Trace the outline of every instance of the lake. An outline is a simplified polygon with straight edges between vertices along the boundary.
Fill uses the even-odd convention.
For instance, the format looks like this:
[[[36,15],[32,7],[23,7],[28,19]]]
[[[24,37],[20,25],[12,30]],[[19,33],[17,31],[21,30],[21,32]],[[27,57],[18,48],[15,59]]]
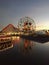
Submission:
[[[12,36],[12,40],[13,48],[7,50],[2,52],[0,52],[0,63],[1,65],[4,64],[8,65],[6,64],[10,65],[23,64],[27,65],[25,64],[35,65],[49,65],[49,42],[44,43],[40,43],[33,41],[28,40],[20,38],[21,37],[15,37],[17,36],[13,37]]]

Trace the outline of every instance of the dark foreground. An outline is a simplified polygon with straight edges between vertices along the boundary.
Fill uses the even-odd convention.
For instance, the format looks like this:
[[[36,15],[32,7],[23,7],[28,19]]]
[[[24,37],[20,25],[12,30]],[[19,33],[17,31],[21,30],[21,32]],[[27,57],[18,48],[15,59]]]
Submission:
[[[38,41],[38,39],[41,40],[40,42],[42,41],[43,42],[43,40],[41,40],[42,38],[41,37],[38,37],[38,38],[33,38],[31,36],[30,37],[26,37],[26,36],[20,36],[25,39],[20,39],[19,41],[17,39],[15,40],[16,42],[13,43],[14,46],[13,46],[13,48],[7,50],[2,52],[0,52],[0,65],[49,65],[49,43],[45,43],[46,45],[44,45],[40,43],[37,43],[37,42],[35,43],[33,42],[33,39],[35,39],[36,41]],[[29,49],[25,48],[26,51],[25,51],[27,53],[23,54],[24,53],[24,49],[22,53],[22,48],[24,48],[23,44],[26,43],[26,42],[29,43],[29,44],[32,43],[32,47],[31,48],[29,47]],[[43,36],[43,39],[47,41],[47,38]],[[31,39],[32,41],[31,43],[29,40]],[[49,37],[48,37],[48,40],[49,40]],[[21,46],[20,48],[19,46]],[[28,39],[28,40],[27,39]],[[27,41],[26,41],[27,40]],[[20,41],[20,42],[19,42]]]
[[[41,55],[40,52],[36,53],[32,53],[34,54],[30,56],[31,55],[25,56],[24,57],[21,53],[17,53],[19,52],[15,50],[14,52],[14,49],[11,49],[5,52],[1,53],[0,54],[0,64],[2,65],[6,65],[4,64],[9,65],[20,65],[18,64],[23,65],[29,65],[27,64],[32,65],[49,65],[48,62],[49,64],[49,59],[44,57],[44,53],[42,51]],[[43,55],[42,56],[42,54],[43,54]]]
[[[48,51],[49,49],[47,51],[45,50],[46,49],[40,46],[38,47],[39,46],[35,47],[36,45],[32,47],[32,49],[30,49],[31,52],[30,53],[32,53],[32,54],[30,54],[28,53],[28,50],[27,53],[26,53],[27,55],[23,55],[21,51],[20,52],[18,51],[18,45],[14,45],[14,47],[6,51],[3,52],[0,52],[0,65],[49,65],[49,51]],[[40,47],[41,47],[41,48]],[[26,50],[27,50],[27,49]],[[44,50],[43,50],[44,49]]]

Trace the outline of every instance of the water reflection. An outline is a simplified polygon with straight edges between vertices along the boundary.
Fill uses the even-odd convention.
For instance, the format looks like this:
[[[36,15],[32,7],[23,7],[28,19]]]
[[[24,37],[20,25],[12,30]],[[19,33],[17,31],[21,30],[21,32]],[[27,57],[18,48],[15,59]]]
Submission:
[[[33,41],[28,41],[30,40],[23,39],[22,43],[21,41],[20,44],[18,46],[18,50],[21,54],[26,55],[30,55],[32,52],[32,48],[34,44]]]
[[[20,43],[21,40],[19,36],[12,36],[12,43],[15,44]]]
[[[32,50],[33,45],[34,47],[34,42],[29,40],[23,39],[18,36],[13,36],[12,39],[13,44],[16,49],[14,50],[16,50],[17,49],[19,53],[26,55],[31,54]],[[18,48],[16,48],[16,47],[17,47]]]
[[[12,45],[11,37],[3,37],[5,38],[0,38],[0,51],[5,51],[10,48],[13,48],[13,43]]]
[[[14,63],[17,63],[16,61],[20,62],[19,61],[22,61],[23,62],[23,61],[26,61],[26,62],[31,63],[32,62],[32,65],[34,65],[33,62],[35,62],[36,64],[37,65],[37,63],[39,63],[41,61],[41,63],[43,62],[44,64],[41,64],[41,65],[44,65],[48,61],[49,62],[49,42],[42,44],[42,43],[38,43],[38,42],[30,41],[30,40],[23,39],[18,36],[14,36],[12,37],[12,43],[14,45],[13,48],[10,49],[2,53],[0,53],[0,61],[2,59],[4,61],[5,60],[5,64],[7,60],[7,64],[8,62],[11,62],[11,63],[14,62]],[[38,65],[40,65],[40,64],[38,64]],[[23,60],[23,59],[25,59]],[[25,57],[25,58],[24,58]],[[22,60],[21,59],[22,59]],[[25,63],[25,62],[24,62]],[[46,65],[47,65],[47,64]]]

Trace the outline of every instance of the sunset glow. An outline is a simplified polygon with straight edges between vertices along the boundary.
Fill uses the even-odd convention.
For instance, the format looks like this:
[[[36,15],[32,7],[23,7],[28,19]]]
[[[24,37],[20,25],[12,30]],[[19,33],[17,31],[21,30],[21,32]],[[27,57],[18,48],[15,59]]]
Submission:
[[[36,30],[49,30],[49,26],[38,26],[37,25]]]
[[[0,30],[1,30],[7,25],[11,23],[12,24],[16,27],[17,27],[17,22],[18,24],[19,19],[25,16],[27,16],[34,20],[36,25],[37,25],[37,29],[49,29],[49,0],[28,0],[30,1],[26,0],[0,0]],[[42,26],[41,27],[41,25],[42,25]],[[38,28],[38,26],[39,26],[39,27]]]

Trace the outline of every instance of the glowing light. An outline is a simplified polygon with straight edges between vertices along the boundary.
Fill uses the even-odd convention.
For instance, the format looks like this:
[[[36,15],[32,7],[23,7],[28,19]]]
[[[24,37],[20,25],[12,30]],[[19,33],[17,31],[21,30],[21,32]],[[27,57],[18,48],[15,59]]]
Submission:
[[[18,36],[14,36],[13,35],[12,40],[19,40],[21,38]]]
[[[9,35],[12,33],[10,32],[8,33],[6,34]]]
[[[15,40],[16,38],[16,36],[14,36],[13,35],[12,40]]]
[[[19,41],[20,37],[19,36],[16,37]]]

